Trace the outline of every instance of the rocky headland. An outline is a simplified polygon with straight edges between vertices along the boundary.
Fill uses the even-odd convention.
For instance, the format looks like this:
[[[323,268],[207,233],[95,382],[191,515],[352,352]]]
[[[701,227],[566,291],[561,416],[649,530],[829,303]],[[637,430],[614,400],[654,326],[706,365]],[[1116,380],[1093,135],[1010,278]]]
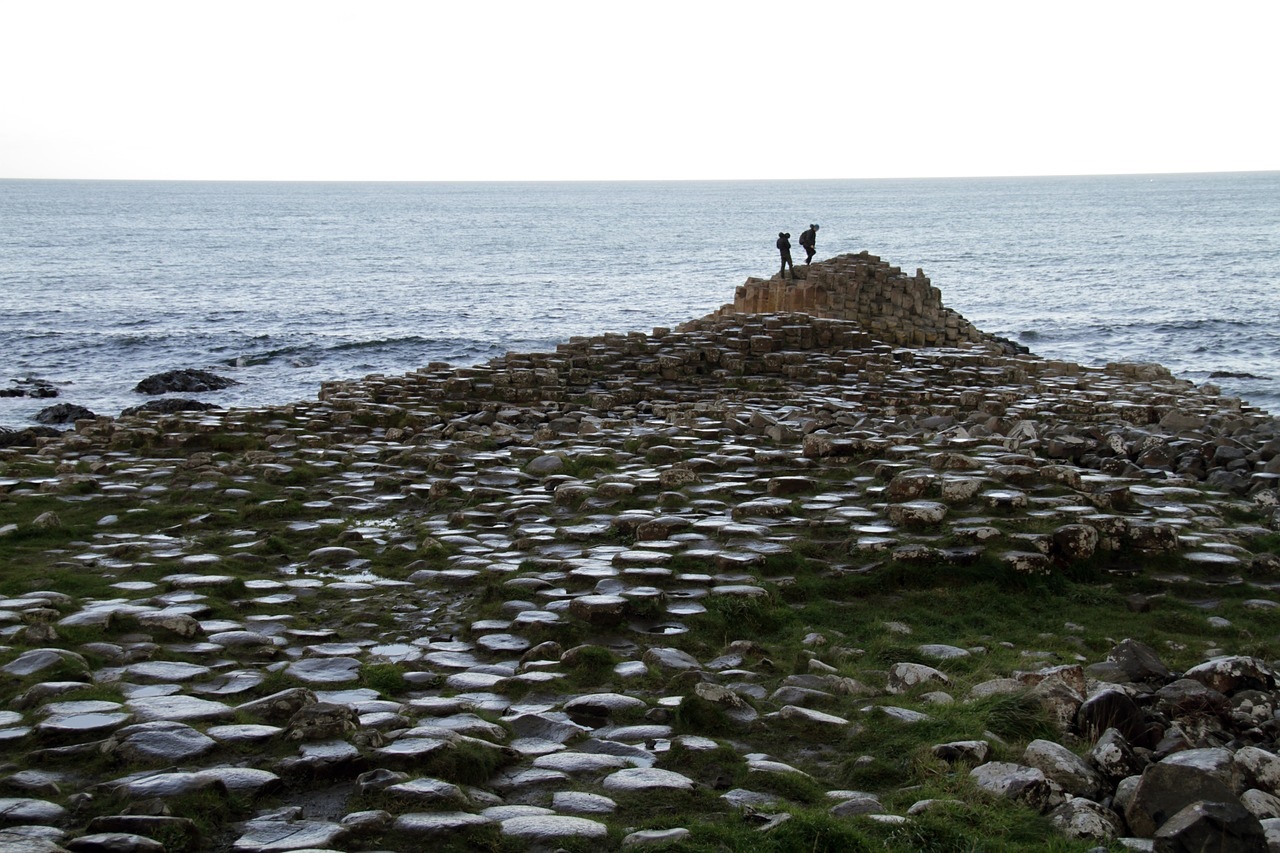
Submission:
[[[935,286],[863,252],[799,268],[801,279],[749,279],[721,311],[673,329],[572,339],[550,353],[510,354],[477,368],[434,364],[414,373],[327,384],[316,400],[252,411],[150,410],[9,436],[0,464],[0,846],[13,851],[600,850],[632,845],[675,850],[1027,849],[1280,850],[1280,694],[1275,671],[1280,620],[1280,437],[1274,417],[1147,363],[1090,368],[1041,358],[983,333],[945,306]]]

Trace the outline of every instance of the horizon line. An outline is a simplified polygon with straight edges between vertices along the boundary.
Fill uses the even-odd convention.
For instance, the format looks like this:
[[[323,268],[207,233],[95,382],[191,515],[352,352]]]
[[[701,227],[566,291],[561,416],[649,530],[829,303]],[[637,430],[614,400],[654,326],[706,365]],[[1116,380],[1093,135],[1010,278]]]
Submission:
[[[236,183],[345,184],[483,184],[694,183],[752,183],[886,181],[921,180],[981,180],[1014,179],[1117,177],[1152,177],[1210,175],[1258,175],[1280,173],[1280,169],[1225,169],[1151,172],[1102,172],[976,175],[972,174],[911,176],[764,178],[540,178],[402,179],[372,178],[152,178],[86,177],[0,177],[2,182],[90,182],[141,183]]]

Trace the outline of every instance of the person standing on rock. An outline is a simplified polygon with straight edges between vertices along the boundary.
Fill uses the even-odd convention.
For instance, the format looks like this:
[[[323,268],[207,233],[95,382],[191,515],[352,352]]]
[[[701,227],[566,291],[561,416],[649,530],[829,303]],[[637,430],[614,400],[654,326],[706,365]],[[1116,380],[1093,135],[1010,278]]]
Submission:
[[[806,253],[806,265],[811,262],[816,250],[816,233],[820,226],[816,224],[810,224],[808,229],[801,234],[799,238],[799,245],[805,249]]]
[[[791,234],[784,232],[779,232],[779,236],[776,245],[780,253],[781,259],[781,265],[780,276],[785,278],[786,269],[790,264],[792,272],[792,277],[794,280],[794,264],[792,260],[790,249],[791,245],[789,239]]]

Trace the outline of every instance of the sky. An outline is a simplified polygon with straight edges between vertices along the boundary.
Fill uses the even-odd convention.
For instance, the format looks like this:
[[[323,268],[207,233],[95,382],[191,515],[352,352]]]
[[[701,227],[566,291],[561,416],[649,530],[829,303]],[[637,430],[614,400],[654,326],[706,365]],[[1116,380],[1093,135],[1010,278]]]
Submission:
[[[628,180],[858,178],[1280,170],[1280,112],[1276,108],[1279,2],[1113,0],[982,2],[815,0],[787,3],[705,0],[482,1],[172,0],[158,1],[0,0],[0,178],[267,180]]]

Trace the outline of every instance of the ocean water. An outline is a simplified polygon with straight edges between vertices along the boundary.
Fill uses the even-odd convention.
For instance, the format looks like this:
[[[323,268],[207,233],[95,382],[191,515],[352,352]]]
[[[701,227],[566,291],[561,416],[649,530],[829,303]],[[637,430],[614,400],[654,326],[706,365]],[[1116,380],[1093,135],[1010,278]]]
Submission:
[[[415,184],[0,181],[0,387],[36,377],[55,384],[59,399],[0,398],[0,426],[26,426],[42,407],[61,400],[110,415],[150,399],[131,390],[139,380],[166,369],[205,368],[240,382],[232,389],[193,396],[225,407],[266,405],[314,398],[322,380],[402,373],[438,361],[472,365],[510,350],[545,351],[574,335],[649,330],[703,315],[728,301],[746,276],[767,276],[777,269],[776,234],[819,223],[818,258],[866,249],[911,273],[920,266],[942,291],[944,302],[987,331],[1020,341],[1040,355],[1094,365],[1123,360],[1155,361],[1196,382],[1210,381],[1253,404],[1280,414],[1280,172],[1193,175],[837,181]]]

